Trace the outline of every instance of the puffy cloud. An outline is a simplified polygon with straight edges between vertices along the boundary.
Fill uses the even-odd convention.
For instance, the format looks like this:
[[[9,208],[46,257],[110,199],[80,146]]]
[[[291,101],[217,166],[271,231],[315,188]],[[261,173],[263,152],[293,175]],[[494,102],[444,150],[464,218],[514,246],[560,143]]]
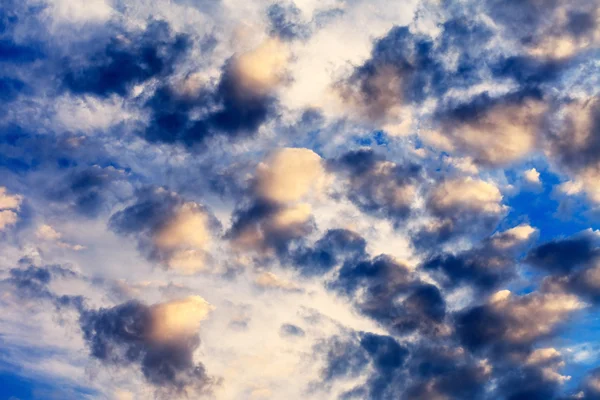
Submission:
[[[420,399],[478,398],[487,390],[486,385],[491,377],[492,368],[485,360],[477,362],[461,347],[450,348],[446,346],[423,346],[412,354],[411,371],[413,380],[410,386],[406,389],[405,394],[411,398]]]
[[[467,177],[443,182],[434,189],[429,198],[429,205],[433,212],[442,215],[449,212],[474,211],[489,214],[499,214],[503,212],[504,208],[500,203],[503,197],[500,191],[494,184],[480,180]]]
[[[419,165],[410,163],[398,164],[387,160],[370,149],[349,152],[330,162],[330,169],[339,173],[342,177],[346,176],[348,181],[347,185],[344,189],[348,198],[363,211],[387,218],[391,218],[399,224],[408,217],[418,197],[423,173]]]
[[[534,168],[525,171],[523,175],[527,183],[533,185],[541,185],[540,177],[540,173]]]
[[[268,39],[257,47],[232,59],[231,64],[232,72],[239,85],[240,96],[264,95],[269,93],[282,81],[289,56],[287,48],[278,39]]]
[[[363,64],[355,68],[353,72],[348,78],[337,83],[335,87],[343,103],[350,108],[349,116],[356,113],[374,122],[384,123],[393,133],[406,134],[410,132],[412,121],[412,114],[410,108],[412,102],[422,100],[431,82],[428,67],[432,67],[431,55],[429,51],[432,44],[428,39],[414,34],[406,27],[395,27],[388,32],[386,36],[376,41],[370,59]]]
[[[110,224],[111,228],[119,234],[128,235],[136,235],[139,248],[146,254],[149,259],[157,261],[165,266],[186,274],[192,274],[206,269],[205,263],[213,236],[217,235],[220,228],[220,224],[208,209],[197,203],[184,201],[180,196],[163,188],[148,188],[139,191],[136,196],[136,203],[116,213],[111,217]]]
[[[594,303],[598,303],[600,299],[600,249],[598,239],[598,234],[594,231],[588,230],[570,237],[551,241],[543,244],[530,251],[526,259],[529,263],[539,269],[550,272],[552,274],[544,279],[543,286],[549,291],[561,291],[574,294]]]
[[[288,206],[263,201],[259,199],[248,205],[244,205],[236,210],[233,216],[233,224],[227,235],[237,248],[249,250],[255,250],[265,254],[270,254],[274,251],[285,255],[290,244],[293,240],[302,238],[312,232],[314,225],[309,205],[304,203]]]
[[[538,230],[527,224],[522,224],[504,231],[494,234],[491,238],[492,245],[496,248],[503,250],[520,250],[523,245],[529,243],[537,237]]]
[[[492,232],[500,220],[508,212],[508,207],[502,204],[503,195],[495,184],[475,178],[468,177],[448,179],[440,182],[431,189],[426,199],[426,207],[430,211],[432,218],[425,221],[423,225],[413,238],[414,244],[420,247],[427,247],[434,243],[443,243],[455,237],[467,234],[473,236],[480,234],[488,234]]]
[[[443,149],[471,156],[476,162],[489,165],[499,165],[509,163],[520,159],[537,148],[538,135],[544,115],[548,108],[542,99],[531,96],[527,97],[517,94],[498,99],[492,99],[486,95],[477,98],[470,103],[459,106],[440,115],[441,128],[439,133],[429,134],[431,143],[438,144]],[[444,141],[439,140],[434,140],[441,137]],[[425,135],[426,141],[429,136]]]
[[[315,195],[324,187],[326,178],[322,160],[320,156],[311,150],[303,148],[284,148],[273,153],[265,162],[260,164],[257,169],[257,195],[271,201],[283,203],[297,201],[309,194]]]
[[[199,296],[191,296],[184,299],[171,301],[167,303],[158,304],[152,307],[152,314],[153,322],[150,334],[151,339],[161,342],[175,341],[179,338],[193,335],[197,332],[200,322],[205,319],[213,308],[206,300]]]
[[[179,396],[199,395],[207,393],[217,381],[208,376],[203,365],[195,362],[193,353],[200,345],[198,330],[200,321],[204,320],[212,307],[200,296],[192,296],[187,298],[150,306],[134,301],[112,307],[95,310],[85,310],[81,315],[80,322],[84,337],[90,349],[91,355],[105,364],[124,367],[138,364],[145,378],[157,388],[157,393],[174,393]]]
[[[542,374],[545,379],[549,381],[556,381],[563,383],[571,378],[568,376],[564,376],[557,372],[558,369],[566,366],[559,351],[553,348],[540,348],[533,351],[526,359],[525,364],[527,365],[540,366]]]
[[[461,312],[457,317],[456,328],[462,343],[469,348],[476,349],[491,347],[499,349],[530,345],[539,339],[551,335],[560,324],[564,323],[569,314],[581,309],[586,305],[575,296],[564,293],[536,292],[516,297],[507,290],[502,290],[490,297],[488,303]]]
[[[302,238],[311,232],[314,227],[311,204],[303,201],[317,200],[328,181],[320,156],[310,150],[302,148],[284,148],[273,152],[265,161],[257,166],[254,181],[249,189],[250,195],[246,202],[241,202],[232,217],[233,223],[228,235],[237,247],[258,250],[264,253],[275,251],[284,254],[291,241]]]

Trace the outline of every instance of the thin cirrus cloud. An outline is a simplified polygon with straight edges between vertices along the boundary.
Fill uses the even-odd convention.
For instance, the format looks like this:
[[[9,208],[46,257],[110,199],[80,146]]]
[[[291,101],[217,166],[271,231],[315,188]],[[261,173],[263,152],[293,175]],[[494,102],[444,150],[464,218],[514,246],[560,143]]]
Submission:
[[[386,1],[119,1],[7,0],[0,5],[0,363],[1,398],[172,399],[348,399],[551,400],[600,398],[599,357],[593,352],[600,291],[600,200],[599,5],[584,0]]]

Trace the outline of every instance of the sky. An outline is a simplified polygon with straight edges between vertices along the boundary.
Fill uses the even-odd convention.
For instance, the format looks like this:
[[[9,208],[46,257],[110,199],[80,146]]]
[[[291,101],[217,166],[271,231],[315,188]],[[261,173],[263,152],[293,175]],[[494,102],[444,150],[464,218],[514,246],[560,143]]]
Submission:
[[[600,4],[592,0],[267,0],[5,0],[0,3],[0,400],[140,399],[541,400],[600,400]]]

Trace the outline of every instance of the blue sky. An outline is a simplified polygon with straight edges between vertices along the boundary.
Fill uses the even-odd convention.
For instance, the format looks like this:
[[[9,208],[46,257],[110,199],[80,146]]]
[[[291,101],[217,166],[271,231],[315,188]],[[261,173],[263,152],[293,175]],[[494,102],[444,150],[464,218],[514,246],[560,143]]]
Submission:
[[[597,339],[600,292],[600,6],[587,0],[410,0],[242,1],[228,0],[7,0],[0,9],[0,399],[374,399],[441,400],[600,399],[600,349]]]

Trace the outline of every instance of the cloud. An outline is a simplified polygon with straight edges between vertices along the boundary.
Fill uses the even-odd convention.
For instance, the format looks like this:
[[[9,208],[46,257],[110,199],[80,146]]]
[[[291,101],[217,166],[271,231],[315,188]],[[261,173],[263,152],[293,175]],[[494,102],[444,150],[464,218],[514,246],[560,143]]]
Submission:
[[[350,76],[334,85],[334,87],[343,102],[349,109],[348,113],[351,117],[356,113],[373,122],[386,124],[392,132],[400,134],[409,133],[412,122],[412,115],[409,108],[413,102],[418,102],[423,100],[431,83],[430,69],[433,65],[430,52],[432,44],[426,37],[414,34],[406,27],[397,26],[391,29],[386,36],[376,41],[371,54],[371,58],[361,65],[355,68]]]
[[[486,2],[490,15],[494,20],[505,26],[506,32],[519,38],[529,54],[538,57],[557,59],[569,58],[580,52],[593,47],[598,41],[598,28],[597,19],[598,7],[584,1],[553,1],[546,3],[540,3],[536,1],[527,1],[500,6],[500,2],[494,0]],[[524,30],[525,23],[529,28]]]
[[[502,204],[503,195],[495,184],[477,178],[467,177],[447,179],[438,183],[431,189],[426,197],[426,208],[431,214],[431,219],[425,221],[423,225],[413,238],[413,242],[417,247],[422,248],[429,246],[433,243],[443,243],[462,235],[471,235],[488,234],[492,232],[498,223],[508,211],[508,207]]]
[[[397,390],[402,383],[401,376],[403,366],[409,354],[408,349],[399,343],[392,336],[374,334],[369,332],[356,332],[344,337],[334,337],[316,347],[318,351],[325,353],[326,364],[322,372],[322,379],[327,383],[338,379],[356,377],[363,372],[368,371],[366,382],[357,386],[343,394],[340,398],[359,398],[372,399],[391,398],[399,394]]]
[[[267,17],[269,21],[270,30],[270,34],[282,40],[300,40],[307,39],[311,33],[310,27],[303,20],[301,10],[292,2],[288,4],[278,3],[271,4],[267,9]]]
[[[528,254],[526,261],[540,270],[548,271],[551,275],[544,277],[543,286],[550,291],[561,291],[579,296],[588,301],[596,303],[600,300],[600,250],[596,231],[588,230],[572,236],[548,242],[537,247]]]
[[[282,336],[291,337],[301,337],[305,336],[305,334],[304,330],[299,327],[292,324],[283,324],[280,329],[280,333]]]
[[[558,127],[550,131],[547,138],[548,144],[547,154],[555,160],[573,176],[575,184],[579,184],[590,200],[595,203],[600,202],[600,189],[596,182],[600,172],[600,159],[597,152],[600,147],[599,135],[600,125],[600,102],[597,97],[591,97],[580,100],[576,100],[566,103],[562,108],[559,120],[557,122]]]
[[[597,235],[591,231],[585,231],[573,237],[554,240],[543,244],[531,250],[527,256],[526,261],[539,268],[556,273],[567,273],[583,265],[586,265],[594,261],[600,254],[597,246],[598,240]]]
[[[365,239],[355,232],[344,229],[330,229],[320,239],[316,241],[312,247],[308,246],[302,246],[291,253],[292,261],[302,274],[310,276],[325,274],[338,265],[342,265],[346,262],[355,262],[363,258],[367,257]]]
[[[148,188],[137,191],[136,202],[122,210],[115,213],[110,220],[110,227],[116,232],[123,235],[137,235],[138,247],[149,259],[154,260],[169,268],[184,274],[193,274],[197,272],[206,270],[206,262],[212,238],[218,235],[220,224],[207,208],[197,203],[184,200],[178,195],[163,188]]]
[[[347,179],[347,186],[343,189],[349,199],[362,211],[385,218],[391,218],[399,225],[410,215],[419,195],[420,186],[424,178],[421,166],[412,163],[398,164],[387,160],[382,156],[369,149],[350,151],[329,163],[329,168]]]
[[[424,262],[421,268],[431,273],[442,286],[449,288],[454,288],[461,285],[466,285],[477,289],[488,290],[497,287],[515,276],[519,253],[536,237],[537,231],[528,225],[520,225],[506,231],[494,234],[478,245],[468,250],[454,254],[445,253],[431,257]]]
[[[188,147],[197,147],[204,144],[207,139],[220,135],[231,138],[253,135],[274,112],[276,104],[275,89],[284,82],[286,65],[289,57],[287,48],[278,39],[269,39],[250,51],[234,55],[223,65],[217,86],[205,85],[191,93],[182,95],[167,85],[160,86],[146,105],[150,112],[150,124],[142,135],[151,142],[180,143]],[[200,119],[194,117],[195,111],[202,111]]]
[[[563,293],[541,292],[536,292],[520,296],[514,295],[507,290],[503,290],[492,295],[487,303],[464,311],[457,315],[456,329],[462,343],[467,347],[474,350],[484,348],[508,349],[531,345],[537,340],[551,335],[557,327],[564,323],[570,314],[582,308],[586,305],[575,296]]]
[[[513,94],[497,99],[491,99],[487,94],[474,99],[471,103],[463,104],[442,113],[439,118],[441,127],[440,132],[429,134],[433,141],[441,135],[444,139],[442,143],[442,149],[470,156],[478,163],[486,165],[502,165],[521,159],[536,149],[539,131],[546,111],[548,107],[542,100],[533,96],[524,96],[520,94]]]
[[[6,187],[0,186],[0,232],[8,227],[13,226],[17,223],[18,217],[18,212],[21,206],[22,200],[23,202],[23,197],[19,195],[12,195],[8,193]]]
[[[217,381],[208,376],[203,365],[195,362],[193,354],[200,344],[200,339],[197,332],[199,324],[211,310],[210,305],[198,295],[182,299],[150,306],[133,301],[110,308],[83,311],[80,320],[81,328],[92,356],[105,364],[126,367],[130,365],[139,366],[145,378],[157,388],[157,393],[184,395],[197,395],[206,394]]]
[[[28,263],[27,260],[22,260],[21,265],[8,271],[8,277],[0,282],[1,284],[6,285],[5,289],[6,295],[5,299],[9,299],[13,296],[26,302],[41,300],[50,302],[58,309],[72,308],[78,311],[84,309],[84,296],[80,295],[60,295],[56,293],[51,289],[50,284],[63,278],[78,278],[78,274],[68,268],[58,265],[35,266]]]
[[[64,88],[74,94],[91,94],[101,97],[107,97],[114,94],[121,96],[127,96],[134,85],[142,83],[151,78],[168,74],[172,69],[175,62],[189,46],[188,38],[183,35],[173,35],[168,24],[163,21],[151,21],[144,32],[128,35],[120,35],[110,39],[103,49],[96,54],[87,57],[73,57],[64,61],[65,66],[62,81]]]
[[[525,171],[523,175],[527,183],[531,184],[532,185],[541,185],[540,177],[540,173],[534,168]]]
[[[280,278],[276,275],[271,272],[263,272],[257,276],[254,282],[258,286],[265,289],[279,289],[284,290],[295,291],[300,290],[298,286],[291,282],[284,280]]]
[[[124,180],[126,173],[122,170],[112,166],[102,167],[99,165],[94,165],[84,168],[75,168],[67,170],[68,172],[59,179],[55,179],[55,183],[48,187],[46,195],[48,199],[59,207],[65,207],[74,211],[80,215],[90,218],[94,218],[110,209],[115,199],[120,193],[119,188],[114,184]]]
[[[249,189],[247,198],[242,200],[232,215],[232,226],[227,236],[237,248],[257,250],[266,254],[274,251],[281,254],[285,253],[291,241],[302,238],[314,230],[311,201],[318,200],[327,183],[327,177],[320,157],[311,150],[300,148],[285,148],[276,150],[257,166],[254,179]]]
[[[316,196],[324,187],[326,179],[321,157],[311,150],[303,148],[283,148],[270,155],[265,162],[261,163],[257,168],[256,189],[257,196],[276,202],[283,203],[298,201],[309,194]]]
[[[439,335],[445,332],[443,325],[446,314],[446,303],[439,289],[431,284],[421,282],[407,266],[389,256],[381,255],[374,258],[360,261],[351,260],[343,265],[336,277],[329,283],[329,287],[352,300],[358,310],[395,332],[402,334],[418,331],[423,334]]]
[[[492,368],[486,360],[479,361],[474,358],[460,346],[452,346],[438,345],[432,346],[424,344],[413,351],[410,370],[413,380],[404,393],[411,398],[417,399],[478,398],[482,396],[491,377]]]

